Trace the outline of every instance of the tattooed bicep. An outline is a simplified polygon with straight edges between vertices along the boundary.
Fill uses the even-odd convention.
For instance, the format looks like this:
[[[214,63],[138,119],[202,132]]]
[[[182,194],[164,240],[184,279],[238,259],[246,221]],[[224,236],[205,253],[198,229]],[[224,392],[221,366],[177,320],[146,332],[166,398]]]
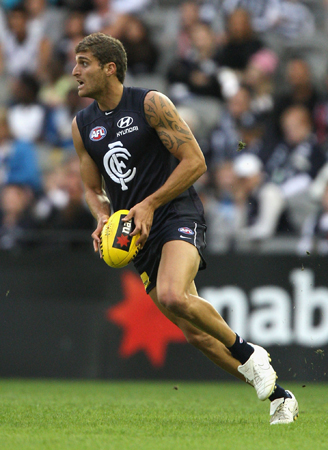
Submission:
[[[173,103],[164,95],[156,92],[150,92],[146,97],[144,106],[146,118],[150,126],[154,128],[157,132],[159,137],[163,143],[171,152],[175,153],[182,144],[190,142],[194,139],[192,134],[189,128],[179,115]]]

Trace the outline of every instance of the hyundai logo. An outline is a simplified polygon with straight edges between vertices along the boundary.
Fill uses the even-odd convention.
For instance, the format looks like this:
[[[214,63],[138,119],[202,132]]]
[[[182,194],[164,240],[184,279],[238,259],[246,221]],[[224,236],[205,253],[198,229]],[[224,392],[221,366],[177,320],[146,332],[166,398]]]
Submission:
[[[133,118],[128,116],[122,118],[117,122],[117,126],[120,128],[125,128],[129,126],[133,123]]]

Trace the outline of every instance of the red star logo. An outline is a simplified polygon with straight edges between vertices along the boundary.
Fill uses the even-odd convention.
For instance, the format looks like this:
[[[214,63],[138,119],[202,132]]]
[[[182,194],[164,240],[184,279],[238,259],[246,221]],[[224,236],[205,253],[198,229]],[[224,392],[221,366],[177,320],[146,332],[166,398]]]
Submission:
[[[128,270],[122,273],[122,284],[124,291],[124,299],[118,304],[108,309],[106,315],[109,320],[123,328],[123,335],[119,350],[120,356],[127,358],[135,354],[139,351],[144,351],[154,367],[162,367],[165,362],[167,347],[169,343],[173,342],[177,343],[186,342],[185,338],[181,330],[166,318],[154,304],[151,299],[146,293],[142,282],[138,276]]]
[[[128,247],[129,239],[130,238],[126,235],[124,235],[122,234],[121,236],[117,237],[117,245],[118,243],[121,247],[121,248],[125,246]]]

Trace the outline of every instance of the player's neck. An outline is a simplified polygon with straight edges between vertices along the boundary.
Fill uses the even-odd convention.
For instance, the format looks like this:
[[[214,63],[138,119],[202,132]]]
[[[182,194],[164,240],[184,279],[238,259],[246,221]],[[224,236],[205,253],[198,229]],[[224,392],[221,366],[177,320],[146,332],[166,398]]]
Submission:
[[[109,87],[96,100],[98,103],[99,108],[103,111],[106,111],[115,109],[118,104],[119,104],[123,94],[123,84],[118,81],[114,83],[107,86]]]

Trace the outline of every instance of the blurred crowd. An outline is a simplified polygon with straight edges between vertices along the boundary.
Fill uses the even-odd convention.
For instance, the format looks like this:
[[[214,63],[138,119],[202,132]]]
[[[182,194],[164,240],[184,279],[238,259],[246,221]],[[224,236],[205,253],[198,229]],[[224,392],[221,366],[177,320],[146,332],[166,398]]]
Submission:
[[[75,46],[87,34],[101,30],[123,41],[128,57],[128,70],[126,84],[157,89],[168,95],[175,103],[181,115],[193,131],[206,157],[208,171],[197,183],[196,187],[204,203],[208,225],[208,247],[212,251],[235,249],[236,242],[256,246],[274,237],[286,237],[297,239],[296,251],[300,254],[315,251],[325,254],[328,250],[328,0],[202,0],[196,1],[118,0],[2,0],[0,8],[0,249],[12,249],[24,243],[28,233],[93,231],[95,223],[85,203],[79,171],[79,163],[72,144],[71,123],[77,112],[88,105],[91,100],[78,98],[76,82],[71,75],[75,62]]]

